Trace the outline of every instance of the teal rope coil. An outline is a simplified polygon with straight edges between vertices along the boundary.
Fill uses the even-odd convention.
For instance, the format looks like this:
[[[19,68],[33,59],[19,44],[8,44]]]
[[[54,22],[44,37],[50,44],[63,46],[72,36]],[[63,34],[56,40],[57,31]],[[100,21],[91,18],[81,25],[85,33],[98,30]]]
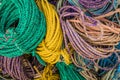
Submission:
[[[0,5],[0,56],[13,57],[21,56],[22,55],[26,53],[29,53],[27,54],[34,52],[38,44],[41,42],[45,35],[46,31],[46,23],[45,18],[42,12],[40,11],[39,10],[34,0],[5,0],[2,3],[1,7]]]
[[[76,71],[74,66],[72,65],[74,64],[67,65],[63,62],[58,62],[56,65],[56,66],[59,71],[60,76],[61,80],[87,80],[85,78]]]

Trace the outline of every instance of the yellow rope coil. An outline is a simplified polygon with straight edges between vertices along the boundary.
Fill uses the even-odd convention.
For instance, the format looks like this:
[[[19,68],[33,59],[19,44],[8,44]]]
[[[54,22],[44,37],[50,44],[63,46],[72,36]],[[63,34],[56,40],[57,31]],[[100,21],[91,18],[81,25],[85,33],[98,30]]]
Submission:
[[[54,64],[58,62],[59,60],[60,62],[61,55],[66,63],[67,64],[71,63],[70,62],[69,54],[67,53],[66,49],[62,49],[63,37],[62,30],[60,26],[60,23],[58,15],[56,11],[55,10],[54,6],[51,4],[47,2],[49,1],[45,0],[36,0],[36,2],[38,6],[42,11],[44,14],[46,18],[47,30],[46,36],[45,38],[39,46],[38,45],[37,52],[45,62],[52,64]]]

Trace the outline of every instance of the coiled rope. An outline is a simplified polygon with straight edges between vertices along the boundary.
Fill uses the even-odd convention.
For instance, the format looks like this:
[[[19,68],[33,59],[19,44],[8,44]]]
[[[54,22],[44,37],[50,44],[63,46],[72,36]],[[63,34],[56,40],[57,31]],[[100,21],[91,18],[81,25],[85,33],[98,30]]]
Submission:
[[[66,46],[68,49],[67,44],[68,44],[67,40],[69,40],[69,41],[76,52],[80,55],[85,58],[94,59],[94,60],[97,59],[104,58],[110,56],[113,52],[118,51],[120,51],[115,49],[115,45],[117,45],[120,39],[119,34],[120,30],[118,25],[114,23],[110,23],[110,21],[103,19],[105,20],[99,21],[98,20],[91,18],[93,17],[89,17],[85,15],[84,15],[80,8],[71,6],[65,6],[61,8],[60,13],[60,17],[63,30],[64,34],[65,44],[66,42]],[[67,11],[71,9],[72,13],[69,11]],[[70,19],[68,19],[72,17],[74,18]]]
[[[68,55],[66,50],[64,49],[62,49],[62,45],[63,39],[62,31],[60,26],[60,22],[57,14],[55,10],[53,5],[47,2],[49,1],[46,0],[36,0],[36,2],[38,6],[40,9],[41,10],[44,12],[46,19],[47,28],[47,32],[45,38],[42,42],[37,48],[37,52],[45,62],[52,64],[54,64],[58,62],[58,60],[59,62],[62,54],[62,56],[64,61],[68,64],[70,63],[69,59],[69,55]]]
[[[110,11],[115,9],[118,5],[117,4],[117,0],[68,0],[69,3],[80,7],[84,10],[86,14],[93,16],[98,16],[102,14],[104,14],[110,12]]]
[[[120,0],[34,0],[36,1],[30,0],[0,0],[0,80],[58,80],[114,80],[120,80],[120,42],[120,18],[119,20],[120,14]],[[58,12],[60,14],[57,14],[57,10]]]
[[[38,45],[42,40],[44,38],[46,29],[45,24],[46,24],[45,19],[43,13],[39,10],[38,9],[34,1],[32,0],[7,0],[3,1],[0,11],[0,55],[3,56],[10,57],[14,57],[22,55],[26,53],[32,53]],[[16,22],[19,23],[16,25],[12,25]]]
[[[50,64],[54,64],[57,63],[57,65],[56,66],[59,71],[61,80],[72,80],[70,79],[74,80],[72,79],[79,80],[84,80],[84,79],[80,74],[73,70],[75,69],[68,66],[71,66],[67,64],[70,64],[69,56],[66,50],[67,49],[64,49],[62,48],[63,40],[62,30],[61,30],[59,18],[56,12],[55,11],[54,6],[48,3],[47,0],[40,0],[42,1],[37,0],[36,2],[41,10],[44,12],[46,18],[47,24],[47,33],[45,39],[46,40],[43,40],[41,44],[38,46],[37,51],[37,52],[41,57],[44,61]],[[68,69],[69,73],[67,73],[66,68],[68,68],[67,71]],[[73,76],[72,75],[73,73],[75,77],[73,78],[72,78]],[[71,76],[66,76],[67,74]],[[60,67],[63,66],[62,68]],[[65,60],[65,64],[64,62]],[[65,77],[67,78],[64,78]]]
[[[8,74],[14,79],[24,80],[33,79],[35,73],[31,65],[28,61],[27,59],[26,59],[22,56],[14,58],[9,58],[0,56],[0,63],[3,65],[1,67],[3,75],[4,74]]]
[[[73,5],[75,5],[79,7],[83,10],[86,15],[94,17],[95,16],[99,16],[104,15],[106,19],[107,18],[109,20],[110,20],[116,23],[120,24],[120,18],[119,20],[120,15],[119,17],[120,14],[118,13],[116,13],[112,15],[106,17],[104,14],[111,13],[114,11],[115,13],[119,7],[119,0],[95,0],[97,1],[90,0],[92,1],[88,0],[68,0],[69,3]]]

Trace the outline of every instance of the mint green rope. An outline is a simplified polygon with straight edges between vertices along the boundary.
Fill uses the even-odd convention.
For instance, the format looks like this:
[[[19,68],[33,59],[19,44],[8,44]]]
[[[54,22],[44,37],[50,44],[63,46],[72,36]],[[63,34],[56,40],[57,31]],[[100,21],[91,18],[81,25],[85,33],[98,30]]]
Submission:
[[[39,10],[34,0],[3,0],[2,5],[0,7],[0,56],[13,57],[20,56],[26,53],[32,53],[40,43],[44,37],[46,32],[46,23],[45,18],[42,12],[40,11]],[[12,25],[16,23],[14,22],[18,22],[18,25]]]

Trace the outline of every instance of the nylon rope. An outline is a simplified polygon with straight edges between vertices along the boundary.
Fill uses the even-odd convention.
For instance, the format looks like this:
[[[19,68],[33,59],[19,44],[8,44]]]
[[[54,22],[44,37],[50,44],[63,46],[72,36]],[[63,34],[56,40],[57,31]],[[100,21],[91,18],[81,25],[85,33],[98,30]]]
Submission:
[[[44,38],[46,29],[45,24],[46,24],[45,19],[43,13],[39,10],[38,9],[34,1],[32,0],[7,0],[3,1],[0,11],[0,43],[0,55],[2,56],[11,57],[15,57],[20,56],[26,53],[29,54],[33,52],[38,45],[42,40]],[[16,25],[12,25],[16,22],[18,22],[18,24]]]

